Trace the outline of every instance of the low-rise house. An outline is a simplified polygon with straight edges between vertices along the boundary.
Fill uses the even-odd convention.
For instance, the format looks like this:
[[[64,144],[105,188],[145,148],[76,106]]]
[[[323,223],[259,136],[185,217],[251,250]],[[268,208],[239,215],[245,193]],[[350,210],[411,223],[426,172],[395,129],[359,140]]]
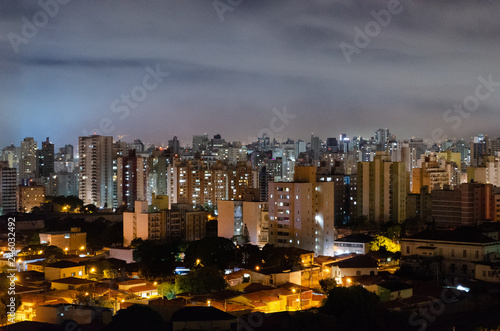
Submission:
[[[302,310],[320,306],[321,301],[326,297],[324,295],[315,293],[312,289],[295,284],[290,283],[286,283],[272,289],[266,289],[254,292],[245,293],[236,297],[231,298],[226,302],[233,303],[238,303],[244,306],[250,307],[254,311],[258,311],[267,313],[274,312],[296,310]]]
[[[229,287],[235,286],[239,284],[241,284],[245,281],[250,281],[250,272],[247,270],[240,270],[224,275],[224,279],[225,279]]]
[[[363,234],[354,234],[343,237],[344,238],[339,238],[334,241],[334,247],[335,255],[348,254],[352,253],[361,254],[366,254],[370,251],[370,247],[369,243],[374,239],[372,236]]]
[[[417,272],[423,272],[433,274],[439,273],[440,276],[445,276],[469,278],[473,278],[477,275],[475,271],[477,264],[485,262],[495,262],[500,256],[500,241],[485,235],[478,228],[472,227],[466,227],[453,230],[425,230],[410,237],[401,239],[402,252],[401,261],[401,265],[408,267]]]
[[[36,316],[32,319],[35,321],[57,324],[61,324],[67,320],[72,320],[81,325],[94,323],[107,325],[111,321],[113,314],[112,309],[100,307],[91,307],[69,304],[58,304],[56,305],[40,306],[36,308]]]
[[[291,291],[284,289],[272,289],[255,292],[242,294],[229,300],[233,303],[235,302],[251,308],[251,309],[255,311],[266,312],[273,312],[284,311],[288,310],[288,305],[291,301],[287,300],[287,298],[291,293]]]
[[[90,286],[95,283],[97,283],[91,280],[73,277],[67,277],[65,278],[57,279],[51,281],[51,288],[58,290],[75,290]]]
[[[337,262],[335,262],[332,267],[332,276],[338,283],[342,283],[344,278],[356,276],[369,275],[378,275],[378,266],[377,261],[368,255],[359,255]]]
[[[46,280],[54,280],[68,277],[87,278],[87,274],[85,265],[81,265],[77,263],[73,262],[67,261],[62,260],[51,264],[45,267],[45,276]]]
[[[27,264],[27,271],[35,271],[44,273],[45,269],[46,262],[42,260],[43,261],[37,261],[30,263]]]
[[[258,271],[253,270],[249,271],[250,277],[250,282],[261,283],[265,285],[277,286],[288,282],[292,283],[301,284],[301,276],[302,272],[299,270],[295,271],[289,270],[283,270],[280,268],[262,268]]]
[[[86,248],[86,233],[79,230],[81,229],[75,227],[68,231],[47,232],[39,234],[40,240],[40,244],[46,244],[56,246],[67,252],[83,252]]]
[[[487,282],[500,283],[500,262],[490,262],[492,263],[485,262],[476,263],[475,272],[475,279]]]
[[[382,302],[384,302],[399,299],[405,299],[409,298],[413,296],[413,289],[411,285],[397,281],[386,281],[388,282],[383,282],[376,284],[365,286],[366,289],[377,294]]]
[[[132,279],[134,280],[129,280],[117,283],[118,289],[122,291],[126,291],[142,298],[146,298],[158,295],[157,286],[145,280],[137,279]]]

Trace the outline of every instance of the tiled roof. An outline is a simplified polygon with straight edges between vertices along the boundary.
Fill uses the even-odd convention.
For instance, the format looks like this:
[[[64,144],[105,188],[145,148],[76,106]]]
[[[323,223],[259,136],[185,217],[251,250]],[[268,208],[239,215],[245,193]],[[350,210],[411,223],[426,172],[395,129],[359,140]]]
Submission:
[[[53,283],[56,283],[73,285],[90,284],[95,282],[91,280],[78,278],[74,277],[65,277],[67,278],[63,278],[50,281]]]
[[[130,285],[145,284],[149,283],[145,280],[139,279],[131,279],[133,280],[129,280],[117,283],[117,285],[126,285],[124,286]]]
[[[157,290],[157,287],[153,285],[144,285],[140,286],[135,286],[128,289],[128,291],[135,293],[143,292],[147,292]]]

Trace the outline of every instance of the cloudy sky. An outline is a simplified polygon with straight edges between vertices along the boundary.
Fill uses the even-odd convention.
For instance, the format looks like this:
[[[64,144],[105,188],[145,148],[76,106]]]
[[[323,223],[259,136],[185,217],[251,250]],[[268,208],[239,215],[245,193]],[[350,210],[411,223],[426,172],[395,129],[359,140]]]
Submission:
[[[175,134],[184,142],[190,142],[193,134],[220,134],[228,140],[249,141],[266,130],[277,136],[308,140],[312,131],[323,139],[345,133],[349,136],[372,136],[377,128],[388,128],[401,139],[416,136],[428,139],[443,137],[467,137],[479,133],[498,136],[500,100],[500,3],[493,1],[402,1],[399,5],[393,0],[390,12],[387,1],[305,0],[136,1],[77,1],[59,0],[21,1],[0,0],[0,147],[33,135],[39,142],[48,135],[57,146],[76,142],[79,135],[99,130],[108,135],[129,135],[123,139],[130,142],[136,137],[148,143],[163,144]],[[453,111],[453,105],[466,102],[471,110]],[[374,18],[373,12],[381,13],[382,27]],[[288,116],[284,122],[275,113],[283,113],[284,107]],[[480,77],[493,82],[487,87],[481,85]],[[352,51],[347,57],[341,46]],[[150,71],[160,71],[155,80]]]

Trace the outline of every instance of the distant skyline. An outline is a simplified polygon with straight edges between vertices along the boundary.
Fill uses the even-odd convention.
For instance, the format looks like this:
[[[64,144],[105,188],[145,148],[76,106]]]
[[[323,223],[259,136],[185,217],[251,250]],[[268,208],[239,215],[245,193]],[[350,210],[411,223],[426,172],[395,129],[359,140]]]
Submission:
[[[271,128],[276,109],[296,116],[280,129],[278,137],[308,140],[312,131],[323,139],[345,133],[349,136],[371,137],[378,128],[388,128],[403,140],[413,136],[431,140],[435,129],[441,129],[446,136],[466,139],[480,132],[500,137],[498,115],[500,108],[500,68],[498,64],[500,23],[500,3],[493,1],[358,1],[292,0],[284,1],[244,0],[237,6],[214,8],[214,2],[159,1],[70,1],[66,0],[18,1],[0,0],[0,148],[14,143],[17,147],[24,137],[33,137],[41,143],[48,135],[57,148],[69,143],[76,145],[77,137],[103,127],[109,129],[104,135],[129,135],[123,140],[132,142],[134,138],[162,146],[176,134],[182,143],[191,142],[192,135],[207,133],[211,136],[218,133],[230,141],[237,140],[246,143],[264,129]],[[456,108],[453,104],[462,104],[473,109]],[[346,57],[346,45],[355,50]]]

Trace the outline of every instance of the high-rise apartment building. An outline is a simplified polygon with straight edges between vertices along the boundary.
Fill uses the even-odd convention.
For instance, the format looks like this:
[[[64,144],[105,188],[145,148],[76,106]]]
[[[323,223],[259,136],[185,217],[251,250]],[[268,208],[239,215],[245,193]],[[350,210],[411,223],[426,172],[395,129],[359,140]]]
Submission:
[[[356,175],[350,175],[336,174],[332,175],[328,174],[317,174],[317,178],[318,182],[332,182],[334,185],[334,210],[335,226],[344,226],[349,224],[350,220],[356,216],[356,197]]]
[[[39,154],[39,176],[47,178],[54,172],[54,163],[55,159],[54,150],[54,144],[50,143],[48,136],[46,141],[42,142],[42,148]]]
[[[259,172],[259,179],[258,185],[260,193],[260,201],[266,201],[267,203],[269,196],[269,183],[273,181],[273,175],[272,173],[267,171],[267,167],[263,166]]]
[[[117,162],[117,202],[118,206],[125,206],[129,209],[133,209],[135,201],[140,200],[142,201],[147,200],[147,159],[145,158],[136,156],[136,150],[129,150],[128,156],[118,157]]]
[[[389,221],[401,223],[406,219],[406,197],[409,192],[409,174],[405,170],[405,166],[403,162],[391,162],[390,155],[384,152],[378,152],[372,162],[359,162],[357,168],[357,216],[367,216],[369,221],[373,221],[382,224]]]
[[[500,187],[500,157],[488,156],[484,157],[484,161],[482,166],[472,167],[467,167],[467,178],[469,182],[472,180],[477,183],[492,184],[497,187]]]
[[[18,212],[17,203],[17,174],[15,168],[10,168],[8,161],[0,161],[0,216],[9,213]]]
[[[421,167],[412,169],[413,173],[412,178],[412,186],[411,190],[413,194],[419,194],[423,186],[426,186],[429,193],[434,189],[443,189],[445,185],[450,185],[454,183],[453,180],[456,176],[455,169],[450,162],[449,164],[443,160],[438,160],[437,156],[431,155],[421,155]]]
[[[24,186],[22,185],[18,187],[18,201],[19,211],[27,213],[32,211],[33,207],[40,207],[45,201],[46,187],[43,185],[30,184],[29,186]]]
[[[320,156],[321,148],[321,142],[320,138],[313,135],[311,135],[311,143],[310,147],[313,152],[313,156],[314,160],[318,160]]]
[[[113,204],[113,142],[111,137],[95,135],[84,137],[79,137],[79,198],[84,201],[84,204],[93,204],[100,208],[112,208]]]
[[[494,220],[496,216],[494,212],[499,208],[493,204],[498,202],[493,194],[493,189],[491,184],[470,183],[464,183],[459,188],[452,190],[446,188],[442,190],[433,190],[431,194],[432,206],[432,218],[438,228],[453,228],[461,226],[473,226],[478,225],[480,221],[489,220]]]
[[[179,154],[181,148],[180,147],[180,143],[176,135],[175,137],[174,135],[173,139],[168,141],[168,147],[174,155],[175,154]]]
[[[279,247],[296,247],[316,252],[316,254],[334,256],[334,182],[316,182],[316,166],[304,166],[295,168],[295,177],[293,182],[278,182],[270,183],[269,198],[269,243]]]
[[[193,140],[192,142],[193,146],[192,146],[194,151],[203,151],[207,149],[209,141],[208,135],[206,134],[202,135],[195,135],[193,136]]]
[[[135,201],[135,208],[133,212],[123,212],[123,240],[124,246],[128,246],[134,239],[139,238],[146,240],[160,240],[165,239],[166,232],[165,227],[165,211],[161,210],[150,212],[147,201]]]
[[[169,194],[171,198],[171,204],[178,203],[188,203],[202,206],[206,204],[216,206],[219,200],[234,200],[243,198],[248,189],[258,187],[258,173],[247,162],[240,162],[235,165],[228,165],[219,161],[212,165],[210,165],[198,159],[196,159],[182,162],[176,159],[168,168],[168,179],[167,186]]]
[[[377,151],[386,151],[387,146],[387,142],[390,136],[390,133],[388,129],[378,129],[376,132],[375,136],[375,140],[377,145]]]
[[[37,178],[37,142],[31,137],[26,137],[21,143],[21,151],[19,167],[19,179],[21,184],[26,185],[29,181]]]
[[[47,185],[47,195],[52,196],[78,196],[78,174],[74,172],[59,172],[49,177]]]
[[[226,201],[218,201],[218,236],[230,239],[236,236],[243,236],[248,230],[249,241],[253,244],[258,245],[261,247],[268,243],[269,224],[268,207],[268,202],[235,200],[236,201]]]
[[[167,184],[168,178],[167,174],[168,170],[169,160],[162,150],[154,150],[151,154],[147,160],[148,176],[147,180],[148,182],[148,186],[147,190],[148,202],[152,194],[161,195],[168,195],[168,189]]]
[[[489,137],[483,134],[481,134],[474,137],[470,144],[470,166],[475,167],[483,165],[483,161],[486,156],[490,155],[490,141]]]
[[[64,147],[60,148],[57,154],[55,154],[54,167],[54,173],[63,172],[75,172],[75,168],[77,168],[77,164],[75,167],[74,154],[74,149],[72,145],[65,145]]]

